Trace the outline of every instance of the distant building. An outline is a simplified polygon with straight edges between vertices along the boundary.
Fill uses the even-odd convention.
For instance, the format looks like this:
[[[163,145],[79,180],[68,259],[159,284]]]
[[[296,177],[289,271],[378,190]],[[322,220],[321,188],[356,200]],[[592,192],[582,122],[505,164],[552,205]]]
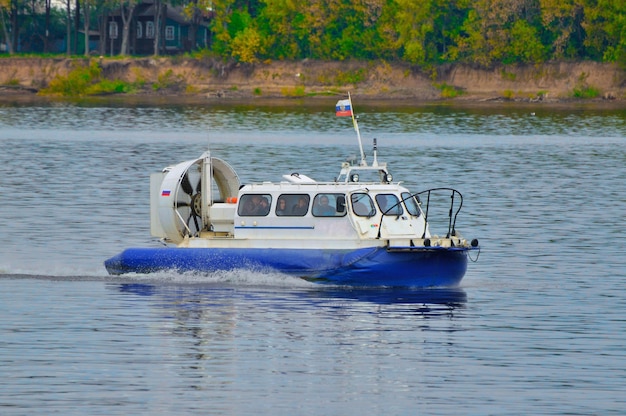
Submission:
[[[175,54],[192,51],[196,49],[210,46],[210,34],[209,25],[211,14],[206,14],[198,17],[194,23],[187,19],[183,14],[181,9],[177,7],[169,7],[163,3],[159,3],[164,17],[164,23],[160,29],[160,43],[161,49],[158,54]],[[158,5],[152,0],[145,0],[136,7],[130,24],[129,39],[129,55],[154,55],[154,42],[157,29],[155,22],[155,17]],[[123,22],[119,8],[108,16],[104,41],[104,52],[108,55],[116,55],[120,53],[123,34]]]
[[[100,39],[101,35],[99,31],[95,30],[89,30],[89,48],[90,54],[100,54]],[[84,30],[79,30],[78,35],[78,39],[76,49],[76,54],[82,55],[85,51],[85,34]],[[65,42],[63,39],[63,43],[64,44],[60,45],[60,50],[65,53]]]

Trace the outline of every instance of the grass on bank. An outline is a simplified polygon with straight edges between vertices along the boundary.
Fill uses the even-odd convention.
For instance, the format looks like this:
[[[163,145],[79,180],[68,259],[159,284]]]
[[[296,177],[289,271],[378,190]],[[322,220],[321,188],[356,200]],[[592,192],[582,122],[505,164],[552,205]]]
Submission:
[[[102,69],[96,61],[90,61],[89,66],[77,66],[65,76],[58,75],[50,81],[48,87],[41,89],[39,93],[43,95],[60,95],[70,97],[127,93],[133,92],[139,89],[143,86],[141,82],[137,83],[131,83],[120,80],[109,80],[101,76]]]
[[[454,98],[464,94],[463,90],[458,88],[454,86],[449,85],[445,83],[441,83],[443,84],[434,84],[435,87],[440,90],[441,96],[443,98]]]
[[[591,99],[599,97],[601,95],[600,90],[592,86],[583,86],[579,87],[573,88],[572,95],[574,98],[585,99]]]
[[[571,94],[573,98],[584,99],[591,99],[599,97],[601,93],[599,89],[588,84],[587,80],[590,74],[585,72],[583,72],[579,75],[576,86],[573,89]]]

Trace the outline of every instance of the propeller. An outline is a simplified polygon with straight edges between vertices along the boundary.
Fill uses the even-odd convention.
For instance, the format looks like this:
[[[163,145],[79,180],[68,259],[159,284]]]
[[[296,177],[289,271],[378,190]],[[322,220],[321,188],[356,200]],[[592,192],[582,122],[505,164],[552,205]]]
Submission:
[[[198,237],[202,231],[215,228],[210,219],[210,207],[214,201],[213,197],[218,200],[235,199],[239,191],[241,183],[236,173],[230,165],[218,158],[209,159],[206,153],[200,158],[193,160],[188,160],[166,168],[161,173],[151,176],[151,229],[152,235],[163,238],[169,243],[180,244],[184,242],[186,238]],[[212,170],[210,176],[208,169]]]

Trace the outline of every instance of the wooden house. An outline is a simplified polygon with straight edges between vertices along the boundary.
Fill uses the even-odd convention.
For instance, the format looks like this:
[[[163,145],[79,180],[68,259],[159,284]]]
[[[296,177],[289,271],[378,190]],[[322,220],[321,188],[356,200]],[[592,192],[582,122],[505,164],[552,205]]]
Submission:
[[[184,16],[180,8],[167,6],[163,3],[150,0],[145,0],[135,7],[131,21],[128,42],[130,55],[153,55],[156,32],[160,29],[160,49],[159,54],[176,54],[190,51],[201,48],[208,47],[210,43],[209,15],[200,16],[194,24]],[[107,17],[105,51],[106,55],[117,55],[121,51],[123,23],[119,8]],[[163,23],[159,29],[155,22],[159,4],[161,8],[161,16],[164,16]]]

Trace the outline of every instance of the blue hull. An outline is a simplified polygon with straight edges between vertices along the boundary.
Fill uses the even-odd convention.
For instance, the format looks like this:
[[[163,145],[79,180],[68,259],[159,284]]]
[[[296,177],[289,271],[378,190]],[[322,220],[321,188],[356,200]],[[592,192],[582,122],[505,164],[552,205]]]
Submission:
[[[380,247],[353,250],[291,249],[162,248],[130,248],[105,261],[105,267],[110,274],[116,275],[130,273],[149,273],[172,270],[179,272],[190,272],[209,273],[217,271],[238,269],[273,270],[320,283],[359,286],[414,287],[427,287],[438,286],[453,287],[459,285],[467,269],[467,248],[401,248],[390,250]]]

